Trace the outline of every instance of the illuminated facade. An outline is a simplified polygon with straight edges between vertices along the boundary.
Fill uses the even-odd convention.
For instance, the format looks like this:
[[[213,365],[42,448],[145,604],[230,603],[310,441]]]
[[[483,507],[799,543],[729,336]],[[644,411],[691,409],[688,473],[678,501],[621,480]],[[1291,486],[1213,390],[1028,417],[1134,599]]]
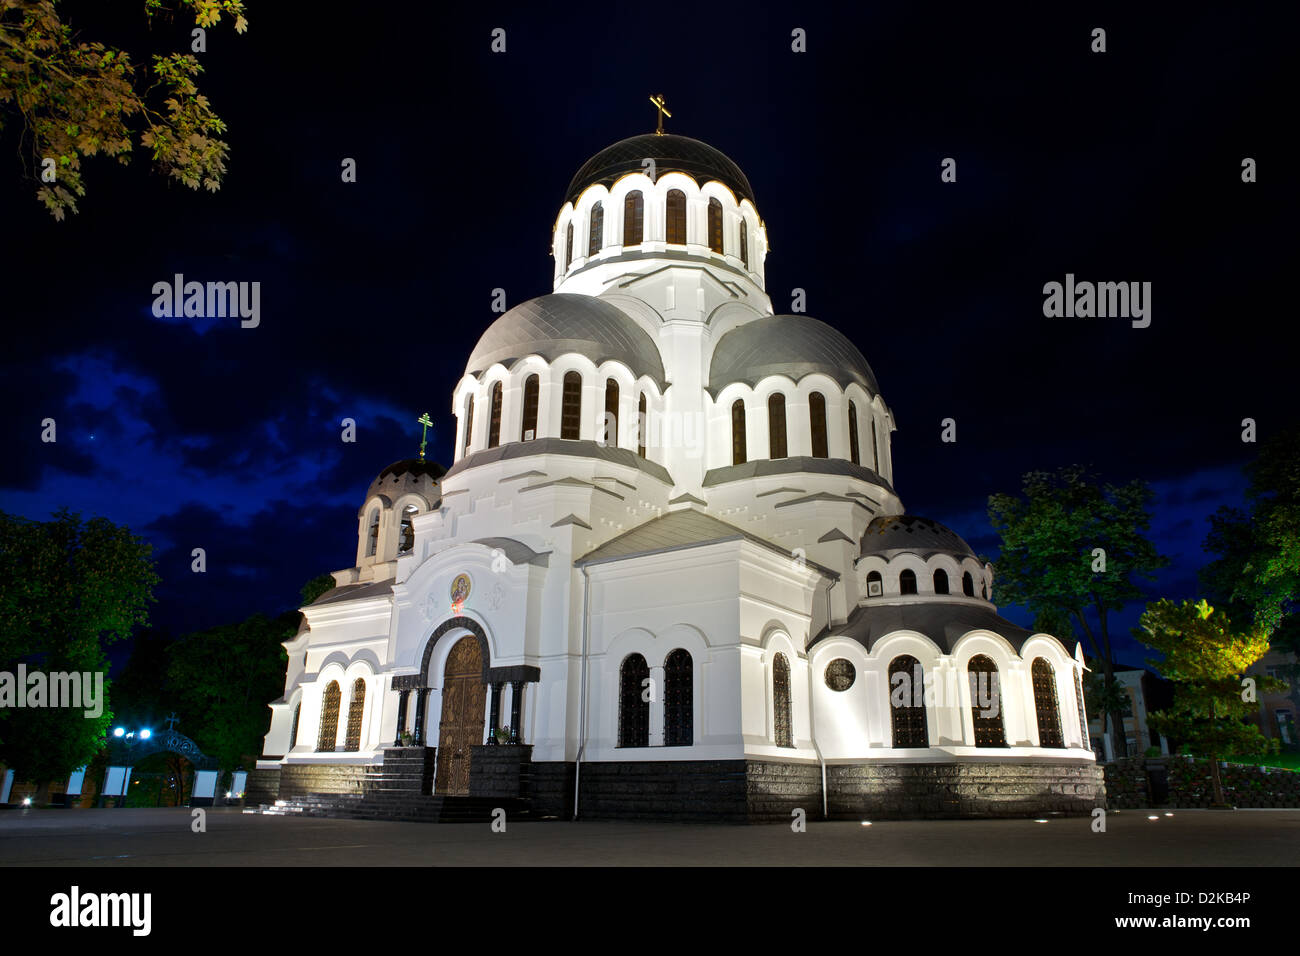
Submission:
[[[393,464],[374,481],[359,512],[357,566],[334,574],[338,586],[305,609],[304,630],[290,644],[285,696],[275,703],[260,776],[283,799],[399,758],[420,753],[434,795],[499,794],[502,762],[524,766],[517,793],[538,815],[786,819],[800,807],[813,816],[1083,813],[1104,799],[1079,695],[1081,660],[1050,635],[1028,633],[999,617],[989,600],[992,572],[952,530],[905,513],[893,485],[892,416],[867,360],[840,332],[804,314],[776,315],[765,289],[766,231],[745,174],[717,149],[687,137],[652,134],[621,141],[593,156],[575,176],[553,228],[554,291],[511,308],[485,330],[450,398],[458,427],[448,469],[415,459]]]

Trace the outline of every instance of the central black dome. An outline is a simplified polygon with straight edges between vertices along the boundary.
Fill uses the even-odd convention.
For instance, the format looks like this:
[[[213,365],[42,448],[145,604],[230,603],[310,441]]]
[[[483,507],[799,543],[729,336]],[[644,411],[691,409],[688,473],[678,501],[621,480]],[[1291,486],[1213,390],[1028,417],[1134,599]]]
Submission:
[[[656,162],[656,175],[674,171],[688,174],[701,185],[712,180],[720,181],[735,193],[737,200],[748,199],[754,201],[753,192],[745,175],[731,159],[710,145],[691,138],[677,135],[652,133],[631,137],[608,146],[589,159],[572,179],[566,194],[566,201],[572,202],[589,186],[599,183],[608,187],[624,175],[643,171],[642,162],[649,157]]]

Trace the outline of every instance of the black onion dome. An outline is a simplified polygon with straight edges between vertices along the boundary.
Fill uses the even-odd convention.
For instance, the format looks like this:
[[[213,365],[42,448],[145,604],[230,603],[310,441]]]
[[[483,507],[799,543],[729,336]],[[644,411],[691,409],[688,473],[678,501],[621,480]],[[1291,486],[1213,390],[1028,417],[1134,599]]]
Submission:
[[[701,186],[710,181],[717,181],[727,186],[736,196],[737,200],[748,199],[754,203],[753,191],[744,173],[730,158],[710,145],[692,138],[671,134],[645,134],[632,137],[610,145],[593,156],[578,170],[568,187],[566,201],[573,202],[588,187],[595,184],[610,186],[626,174],[644,171],[643,162],[646,158],[654,159],[656,176],[669,172],[681,172],[693,177]]]
[[[975,556],[971,548],[959,535],[936,521],[913,515],[897,515],[893,516],[880,516],[872,520],[863,535],[861,545],[861,554],[879,554],[887,552],[910,551],[921,553],[946,552],[962,556]]]
[[[434,461],[411,458],[397,461],[384,468],[372,482],[366,494],[366,501],[377,494],[382,494],[395,501],[398,496],[407,492],[422,493],[433,505],[440,497],[436,487],[447,469]]]

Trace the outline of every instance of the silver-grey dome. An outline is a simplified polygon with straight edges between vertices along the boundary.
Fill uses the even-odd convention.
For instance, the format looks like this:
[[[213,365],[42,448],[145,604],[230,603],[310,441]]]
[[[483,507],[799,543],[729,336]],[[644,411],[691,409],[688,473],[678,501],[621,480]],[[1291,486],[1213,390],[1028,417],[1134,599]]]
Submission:
[[[750,321],[733,329],[722,336],[713,354],[709,376],[709,389],[715,395],[728,385],[740,382],[752,386],[768,375],[786,375],[796,382],[811,372],[823,372],[843,387],[856,382],[874,396],[880,391],[874,374],[859,350],[843,335],[827,324],[809,316],[792,314],[769,316]]]
[[[469,358],[467,373],[478,375],[497,362],[510,366],[513,362],[530,354],[537,354],[549,362],[570,351],[582,354],[598,365],[605,360],[617,360],[628,366],[636,376],[649,375],[662,388],[666,385],[661,355],[651,336],[625,313],[614,305],[596,297],[570,293],[553,293],[531,299],[509,310],[492,324],[482,336]]]
[[[886,554],[892,552],[907,551],[922,554],[945,552],[964,557],[976,557],[971,548],[960,536],[945,526],[933,520],[914,515],[881,516],[873,519],[866,528],[861,541],[861,554]]]

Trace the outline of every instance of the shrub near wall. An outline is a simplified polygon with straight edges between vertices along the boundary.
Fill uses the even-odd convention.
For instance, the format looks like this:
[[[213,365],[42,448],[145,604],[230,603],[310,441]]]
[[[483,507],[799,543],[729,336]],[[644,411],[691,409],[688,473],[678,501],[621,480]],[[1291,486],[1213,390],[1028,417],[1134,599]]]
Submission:
[[[1122,759],[1104,765],[1108,802],[1112,810],[1150,806],[1148,782],[1148,764],[1162,764],[1166,767],[1169,796],[1164,806],[1175,808],[1209,807],[1213,801],[1208,760],[1174,754],[1154,761],[1143,757]],[[1277,768],[1228,763],[1220,766],[1225,796],[1229,804],[1242,808],[1300,807],[1300,772]]]

